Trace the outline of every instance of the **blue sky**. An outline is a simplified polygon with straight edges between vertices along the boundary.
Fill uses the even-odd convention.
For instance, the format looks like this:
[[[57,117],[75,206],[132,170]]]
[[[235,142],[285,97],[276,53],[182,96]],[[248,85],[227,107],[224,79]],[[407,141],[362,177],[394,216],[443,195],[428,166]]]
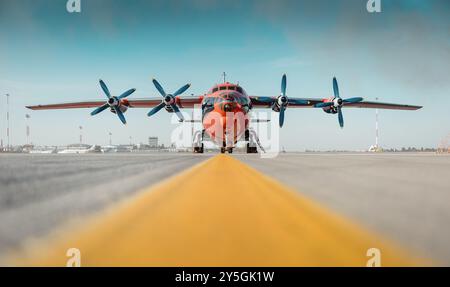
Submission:
[[[159,96],[151,82],[152,77],[159,79],[166,89],[174,91],[185,83],[193,83],[188,93],[202,94],[220,80],[222,71],[227,71],[230,81],[238,82],[252,95],[270,96],[279,94],[280,79],[283,72],[288,74],[288,95],[292,97],[328,97],[332,95],[332,77],[337,76],[343,97],[363,97],[369,101],[378,97],[382,101],[424,105],[424,109],[416,112],[380,111],[380,143],[386,147],[417,146],[434,147],[450,132],[448,107],[450,103],[450,2],[443,0],[382,0],[383,13],[367,14],[365,0],[323,1],[221,1],[217,0],[175,1],[123,1],[83,0],[81,14],[66,13],[66,0],[1,0],[0,8],[0,138],[6,139],[5,93],[11,94],[12,142],[18,145],[25,142],[25,113],[32,115],[32,141],[37,144],[64,144],[77,142],[79,125],[84,126],[84,139],[90,143],[105,144],[109,141],[108,132],[112,131],[114,143],[128,143],[130,135],[134,142],[146,142],[149,136],[158,136],[167,144],[174,125],[170,124],[171,115],[163,112],[150,119],[144,109],[131,110],[126,114],[129,124],[123,127],[114,115],[105,113],[92,118],[87,110],[27,112],[24,105],[100,99],[104,97],[98,84],[98,78],[104,79],[113,93],[118,94],[130,88],[138,89],[132,97],[142,98]],[[338,127],[337,118],[320,110],[288,109],[285,126],[281,132],[281,145],[291,150],[316,149],[364,149],[374,143],[374,110],[345,109],[346,127],[342,130]]]

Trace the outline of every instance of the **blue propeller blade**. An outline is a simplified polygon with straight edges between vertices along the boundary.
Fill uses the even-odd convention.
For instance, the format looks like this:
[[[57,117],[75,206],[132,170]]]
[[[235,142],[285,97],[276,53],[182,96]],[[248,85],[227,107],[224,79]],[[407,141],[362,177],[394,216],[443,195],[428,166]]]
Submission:
[[[185,92],[190,86],[190,84],[186,84],[174,93],[173,96],[177,96]]]
[[[93,116],[103,111],[109,107],[109,105],[107,104],[105,104],[97,108],[93,111],[91,112],[91,116]]]
[[[177,104],[172,104],[171,106],[172,108],[176,113],[180,120],[180,122],[184,121],[184,117],[177,106],[175,105]]]
[[[340,106],[338,109],[338,118],[340,127],[343,128],[344,126],[344,120],[342,110]]]
[[[281,88],[281,92],[284,97],[286,95],[286,91],[287,81],[286,74],[284,74],[282,78]]]
[[[333,89],[335,98],[340,98],[338,85],[336,77],[334,77],[333,80]]]
[[[162,87],[156,79],[154,79],[152,80],[155,86],[162,96],[165,97],[166,95],[166,93]]]
[[[122,112],[118,107],[114,107],[114,109],[116,112],[116,113],[123,124],[126,124],[126,120]]]
[[[284,123],[285,113],[285,108],[283,107],[280,108],[279,117],[279,124],[280,128],[283,127]]]
[[[99,82],[102,89],[109,99],[110,97],[111,99],[111,95],[108,88],[104,82],[102,82],[104,81],[100,79]]]
[[[127,91],[122,94],[118,97],[119,100],[127,97],[136,91],[136,89],[131,89]]]
[[[159,111],[164,107],[165,107],[165,103],[163,102],[161,103],[157,106],[155,107],[147,114],[149,117],[155,114]]]
[[[343,100],[343,103],[357,103],[363,101],[363,98],[361,97],[354,97],[356,98],[351,98]]]

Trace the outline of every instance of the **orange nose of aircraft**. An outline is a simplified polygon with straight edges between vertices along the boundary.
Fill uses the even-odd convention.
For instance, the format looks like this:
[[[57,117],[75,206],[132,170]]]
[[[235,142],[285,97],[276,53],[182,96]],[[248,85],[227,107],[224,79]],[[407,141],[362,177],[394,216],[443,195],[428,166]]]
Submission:
[[[215,105],[215,109],[207,114],[204,119],[204,126],[207,132],[210,134],[211,138],[220,141],[224,140],[225,135],[234,135],[233,138],[236,139],[245,132],[246,127],[248,124],[247,116],[242,108],[238,103],[234,102],[229,102],[227,101],[222,103]]]

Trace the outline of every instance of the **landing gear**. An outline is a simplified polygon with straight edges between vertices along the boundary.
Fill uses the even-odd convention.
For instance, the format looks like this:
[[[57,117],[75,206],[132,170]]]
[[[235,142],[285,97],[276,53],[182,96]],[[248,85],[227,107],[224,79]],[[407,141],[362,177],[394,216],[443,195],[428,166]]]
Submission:
[[[222,150],[220,150],[222,154],[224,154],[226,150],[223,146],[221,149]]]
[[[194,145],[193,152],[196,153],[204,153],[204,146],[203,142],[204,134],[204,129],[202,132],[198,131],[194,136]]]
[[[248,154],[257,153],[258,153],[257,148],[256,146],[250,146],[250,144],[247,144],[247,148],[246,151]]]
[[[246,153],[250,154],[251,153],[256,153],[258,152],[257,149],[255,142],[250,140],[250,130],[246,130],[245,133],[245,141],[247,142],[246,149]]]
[[[194,153],[204,153],[204,145],[202,142],[201,146],[195,147],[194,148]]]

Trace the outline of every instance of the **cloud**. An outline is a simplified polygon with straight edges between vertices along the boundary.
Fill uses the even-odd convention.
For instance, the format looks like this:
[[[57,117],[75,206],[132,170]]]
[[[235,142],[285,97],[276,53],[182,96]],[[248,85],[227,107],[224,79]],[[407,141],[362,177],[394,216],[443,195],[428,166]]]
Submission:
[[[330,1],[294,1],[284,0],[278,1],[262,0],[255,4],[254,12],[271,19],[273,24],[283,29],[286,36],[302,57],[311,61],[316,65],[333,69],[348,69],[351,64],[355,70],[355,77],[358,77],[358,67],[372,69],[387,81],[397,83],[408,89],[419,89],[423,92],[437,92],[449,89],[450,79],[448,69],[450,59],[450,2],[445,0],[423,1],[383,1],[383,13],[368,14],[364,0]]]

